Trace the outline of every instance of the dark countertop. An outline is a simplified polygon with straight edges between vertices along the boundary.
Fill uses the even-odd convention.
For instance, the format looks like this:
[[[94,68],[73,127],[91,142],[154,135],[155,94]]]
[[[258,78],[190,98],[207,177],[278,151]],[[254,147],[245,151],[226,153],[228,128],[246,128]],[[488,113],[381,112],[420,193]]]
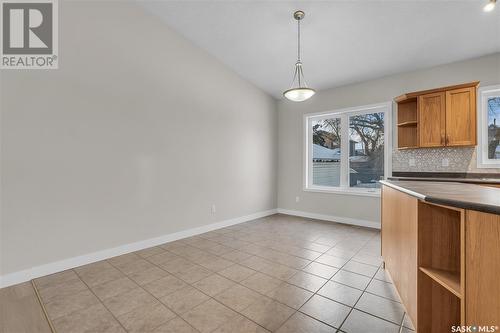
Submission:
[[[419,181],[442,182],[457,182],[461,183],[482,184],[500,184],[500,179],[494,178],[455,178],[433,177],[406,177],[395,176],[387,178],[390,180],[399,181]]]
[[[500,173],[481,173],[459,172],[410,172],[394,171],[389,179],[394,180],[436,181],[453,182],[467,183],[488,184],[500,184]]]
[[[500,189],[491,187],[455,182],[444,182],[440,181],[434,182],[420,181],[400,181],[388,180],[379,182],[385,185],[418,198],[424,201],[437,204],[478,211],[495,214],[500,214]]]

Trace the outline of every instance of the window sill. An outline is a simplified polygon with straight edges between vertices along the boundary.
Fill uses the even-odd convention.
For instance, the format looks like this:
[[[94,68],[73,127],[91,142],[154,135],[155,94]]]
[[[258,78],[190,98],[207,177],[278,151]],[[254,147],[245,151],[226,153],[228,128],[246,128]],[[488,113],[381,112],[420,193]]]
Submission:
[[[313,187],[309,187],[303,188],[303,191],[308,192],[329,193],[333,194],[352,195],[357,196],[380,197],[381,190],[379,188],[373,189],[363,189],[336,187],[324,187],[317,186]]]

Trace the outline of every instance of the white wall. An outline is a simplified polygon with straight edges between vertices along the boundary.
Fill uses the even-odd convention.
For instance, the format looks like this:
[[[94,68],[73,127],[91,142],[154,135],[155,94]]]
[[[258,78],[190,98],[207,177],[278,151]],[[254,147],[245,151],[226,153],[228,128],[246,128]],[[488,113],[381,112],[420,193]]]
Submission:
[[[415,91],[479,80],[483,86],[500,83],[500,52],[493,55],[412,72],[405,73],[318,92],[312,99],[302,103],[296,103],[285,101],[280,101],[278,106],[279,114],[278,124],[279,128],[278,207],[282,209],[299,211],[330,216],[352,218],[364,221],[373,221],[379,223],[380,217],[380,198],[306,192],[302,191],[303,177],[303,114],[371,104],[390,101],[395,97],[406,92]],[[300,196],[300,202],[296,203],[295,197]]]
[[[56,261],[224,220],[276,208],[277,132],[276,101],[238,76],[216,60],[169,29],[155,16],[136,4],[121,2],[83,2],[60,2],[60,61],[58,70],[1,71],[1,75],[2,205],[1,274],[7,274]],[[211,204],[216,204],[217,214],[211,215]]]

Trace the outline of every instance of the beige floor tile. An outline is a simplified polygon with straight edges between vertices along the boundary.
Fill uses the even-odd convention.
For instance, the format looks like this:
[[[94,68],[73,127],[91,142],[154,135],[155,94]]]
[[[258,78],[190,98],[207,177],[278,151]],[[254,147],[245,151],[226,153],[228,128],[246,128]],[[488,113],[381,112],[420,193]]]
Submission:
[[[129,312],[139,307],[142,307],[156,303],[159,303],[155,298],[141,288],[137,288],[107,299],[103,301],[104,305],[116,316],[119,316]]]
[[[390,300],[386,298],[370,294],[371,293],[364,293],[359,300],[355,307],[360,310],[371,314],[392,322],[398,325],[402,322],[405,311],[401,303]]]
[[[139,307],[125,314],[121,315],[117,318],[129,333],[138,333],[149,332],[177,316],[174,313],[162,304],[153,304]]]
[[[219,244],[217,246],[207,249],[207,252],[217,255],[220,255],[234,251],[233,250],[233,248],[223,245]]]
[[[389,322],[370,315],[360,311],[354,309],[346,320],[341,329],[347,333],[369,332],[374,333],[398,333],[400,327]]]
[[[223,258],[231,261],[237,263],[239,263],[251,257],[253,255],[237,250],[235,250],[235,251],[227,253],[221,256]]]
[[[261,270],[261,272],[281,280],[285,281],[291,277],[296,273],[298,272],[298,271],[292,268],[283,265],[275,264],[274,264],[269,267],[266,267]]]
[[[164,252],[156,254],[153,255],[145,258],[145,259],[154,264],[159,265],[175,259],[179,259],[181,258],[177,255],[170,252],[164,251]]]
[[[337,329],[327,325],[310,317],[299,312],[297,312],[289,319],[278,329],[277,333],[336,333]]]
[[[52,333],[49,325],[40,305],[34,289],[30,282],[23,283],[0,289],[0,332],[4,333],[8,333],[12,332],[17,333]]]
[[[175,274],[179,272],[185,271],[191,268],[196,266],[197,265],[191,262],[186,259],[180,257],[157,265],[160,267],[170,273]]]
[[[244,317],[240,315],[237,315],[231,319],[213,332],[214,333],[269,333],[269,331],[260,326]]]
[[[152,333],[197,333],[199,332],[181,318],[180,317],[176,317],[168,322],[153,330]]]
[[[306,290],[287,283],[283,283],[277,288],[273,290],[266,295],[294,309],[298,309],[314,294]]]
[[[165,250],[158,246],[154,246],[156,247],[152,247],[137,251],[134,253],[136,254],[143,258],[147,258],[154,255],[160,254],[165,252]]]
[[[370,278],[374,276],[377,271],[378,268],[376,266],[372,266],[367,264],[361,263],[354,261],[350,260],[342,269],[348,271],[352,272],[370,277]]]
[[[325,254],[316,259],[315,262],[316,262],[331,266],[338,268],[340,268],[348,262],[348,259],[333,256]]]
[[[392,283],[388,283],[383,281],[377,280],[375,280],[375,279],[371,281],[366,289],[367,292],[390,299],[397,302],[401,302],[401,301],[396,290],[396,289]]]
[[[295,311],[291,308],[275,301],[269,298],[262,297],[241,312],[245,316],[270,331],[274,331],[278,329]]]
[[[138,287],[138,285],[128,278],[124,277],[119,279],[100,284],[92,287],[92,290],[97,297],[101,300],[118,295],[119,294],[133,289]]]
[[[256,273],[257,272],[253,270],[244,266],[237,264],[233,264],[233,265],[219,272],[218,273],[223,276],[228,278],[234,281],[239,282],[243,280]]]
[[[56,287],[61,284],[67,282],[75,280],[80,280],[77,274],[72,270],[67,270],[62,272],[61,272],[42,277],[35,279],[36,286],[39,291],[48,288],[52,287]]]
[[[205,278],[193,284],[193,286],[200,290],[206,294],[212,297],[226,290],[235,285],[236,283],[222,276],[214,274]]]
[[[129,275],[127,276],[131,279],[134,280],[137,284],[142,285],[144,285],[169,275],[171,274],[162,269],[157,267],[154,267],[143,271],[136,272]]]
[[[144,285],[143,287],[154,296],[157,298],[161,298],[187,286],[185,282],[176,277],[172,275],[167,276],[149,283]]]
[[[100,302],[95,295],[89,290],[86,290],[75,294],[67,295],[58,295],[53,298],[49,303],[45,303],[45,307],[50,318],[53,320],[68,314],[74,311],[81,310],[97,304]]]
[[[229,267],[230,266],[234,264],[231,261],[218,257],[215,258],[211,260],[205,261],[200,262],[199,264],[205,268],[210,270],[214,272],[218,272]]]
[[[364,290],[367,286],[371,279],[365,276],[350,272],[341,270],[332,278],[333,281],[348,285],[349,286],[362,290]]]
[[[318,291],[327,281],[327,279],[322,278],[318,276],[311,274],[305,272],[299,271],[290,278],[287,282],[307,290],[313,292]]]
[[[334,327],[339,328],[342,323],[349,313],[350,308],[341,304],[328,299],[318,295],[314,295],[305,305],[303,305],[300,311],[314,318]]]
[[[78,273],[83,281],[90,287],[107,282],[119,279],[125,276],[122,272],[112,266],[102,265],[104,269],[100,270],[95,267],[90,268]]]
[[[113,267],[110,263],[105,260],[101,261],[100,261],[86,265],[75,268],[74,270],[77,274],[81,276],[82,275],[94,273],[113,268]]]
[[[127,254],[126,254],[114,257],[107,260],[107,262],[108,262],[114,266],[116,266],[123,265],[140,259],[142,258],[135,253],[129,253]]]
[[[361,290],[350,287],[333,281],[328,281],[317,293],[320,295],[329,298],[338,302],[352,307],[356,302],[362,294]]]
[[[79,333],[88,332],[111,333],[124,333],[126,332],[111,314],[100,302],[94,305],[85,309],[73,312],[72,313],[57,319],[53,321],[53,325],[58,333]]]
[[[54,298],[58,296],[65,296],[78,293],[87,290],[88,288],[75,274],[75,277],[60,283],[56,284],[52,284],[52,285],[42,289],[39,289],[40,296],[45,303],[50,302]]]
[[[313,274],[326,279],[330,279],[334,274],[338,272],[338,269],[330,266],[319,263],[313,262],[307,266],[303,269],[302,270],[308,273]]]
[[[282,281],[272,277],[266,275],[259,272],[257,272],[241,282],[241,284],[245,286],[262,294],[267,294],[272,290],[278,287],[282,282]]]
[[[235,316],[237,313],[212,299],[203,303],[181,315],[182,318],[195,328],[201,332],[210,332],[221,326]]]
[[[160,299],[161,302],[178,314],[183,313],[208,300],[210,297],[193,287],[188,286],[179,290]]]
[[[186,270],[175,273],[176,276],[188,283],[192,284],[196,282],[213,274],[213,272],[201,266],[198,265],[194,265],[190,268],[186,269]]]
[[[144,259],[140,258],[140,259],[129,262],[122,264],[116,265],[116,269],[117,268],[125,274],[128,275],[156,267],[155,265],[148,261]]]
[[[260,298],[265,297],[250,289],[240,285],[236,285],[231,288],[221,293],[215,297],[215,299],[232,309],[238,312],[240,312],[255,302]]]

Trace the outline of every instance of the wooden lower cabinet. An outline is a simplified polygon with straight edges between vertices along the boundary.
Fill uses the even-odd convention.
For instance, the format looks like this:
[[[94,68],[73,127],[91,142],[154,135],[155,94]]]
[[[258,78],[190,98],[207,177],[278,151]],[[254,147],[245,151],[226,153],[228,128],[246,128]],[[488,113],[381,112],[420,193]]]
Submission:
[[[417,314],[417,274],[418,270],[417,263],[417,217],[418,199],[386,186],[383,186],[382,193],[382,226],[381,230],[382,246],[382,256],[384,260],[385,267],[389,272],[410,317],[413,323],[416,324]]]
[[[500,326],[500,216],[481,212],[431,204],[387,186],[382,186],[382,256],[387,270],[418,333],[437,332],[452,332],[452,326],[458,332],[458,326],[479,326],[484,328],[483,332],[491,332],[492,327]]]
[[[466,286],[465,290],[466,300],[466,325],[500,326],[500,215],[489,214],[468,210],[466,214],[465,237],[465,246]]]

